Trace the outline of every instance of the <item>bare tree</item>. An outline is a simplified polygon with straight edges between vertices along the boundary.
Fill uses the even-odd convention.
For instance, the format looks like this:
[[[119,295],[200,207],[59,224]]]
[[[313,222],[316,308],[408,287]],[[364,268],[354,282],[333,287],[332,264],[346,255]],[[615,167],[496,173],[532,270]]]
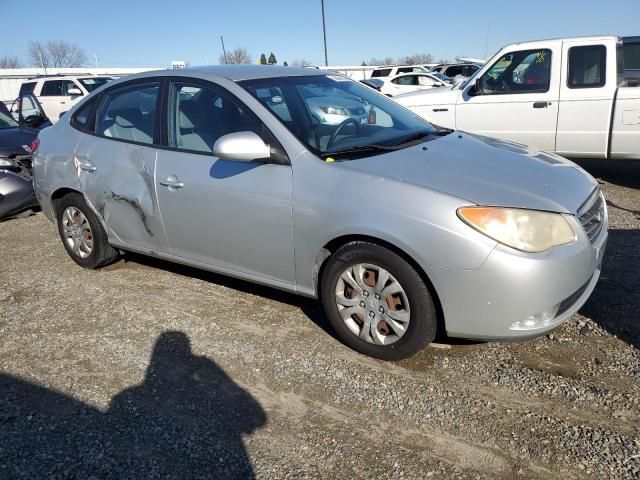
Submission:
[[[231,52],[229,52],[225,55],[220,55],[219,59],[219,63],[224,64],[252,64],[252,57],[245,48],[239,47]]]
[[[385,57],[387,58],[383,59],[372,58],[367,62],[366,63],[371,66],[376,66],[391,65],[395,64],[394,60],[390,57]]]
[[[16,56],[12,56],[6,55],[8,56],[0,57],[0,69],[11,69],[20,68],[22,65],[20,59]]]
[[[88,57],[85,51],[76,45],[65,41],[49,41],[45,44],[38,41],[34,41],[30,43],[28,51],[31,63],[35,66],[50,67],[80,67],[87,63]]]
[[[451,63],[448,59],[444,58],[440,58],[437,63],[442,64],[447,64]]]
[[[33,41],[29,43],[28,55],[32,65],[46,68],[52,65],[45,45],[38,41]]]
[[[303,68],[312,65],[313,64],[305,59],[301,59],[299,60],[294,60],[291,64],[295,67]]]
[[[409,56],[403,57],[399,59],[399,63],[410,65],[418,65],[425,64],[434,63],[432,54],[422,54],[416,54]]]

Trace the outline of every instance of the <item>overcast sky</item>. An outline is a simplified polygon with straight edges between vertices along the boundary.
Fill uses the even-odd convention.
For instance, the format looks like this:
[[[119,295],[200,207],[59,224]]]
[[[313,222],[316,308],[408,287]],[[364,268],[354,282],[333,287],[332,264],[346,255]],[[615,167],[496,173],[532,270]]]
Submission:
[[[85,2],[77,0],[0,0],[0,17],[5,28],[0,48],[0,56],[17,54],[26,64],[29,40],[67,40],[84,48],[92,60],[96,54],[101,66],[168,66],[172,60],[185,60],[194,65],[217,62],[221,52],[220,35],[224,36],[226,48],[245,47],[256,62],[263,51],[267,56],[273,51],[280,63],[304,58],[314,64],[324,63],[320,0],[170,0],[108,0]],[[461,56],[485,57],[507,43],[553,37],[599,34],[640,35],[640,0],[588,0],[486,1],[370,0],[325,0],[329,65],[359,64],[371,58],[397,57],[420,53],[430,53],[437,59]]]

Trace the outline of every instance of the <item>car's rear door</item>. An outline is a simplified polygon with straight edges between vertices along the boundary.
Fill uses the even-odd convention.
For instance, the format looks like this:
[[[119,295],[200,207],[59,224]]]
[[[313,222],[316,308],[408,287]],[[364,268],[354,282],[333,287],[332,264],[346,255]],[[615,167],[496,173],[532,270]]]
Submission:
[[[187,79],[175,79],[170,82],[167,106],[167,149],[158,150],[156,181],[159,203],[172,255],[214,266],[227,273],[266,279],[269,283],[278,282],[288,286],[294,283],[292,206],[291,202],[292,172],[290,165],[273,164],[261,162],[238,162],[216,158],[212,152],[215,141],[223,135],[241,131],[253,131],[273,146],[274,138],[267,138],[270,134],[264,125],[242,101],[217,84]]]
[[[160,99],[160,80],[146,79],[115,86],[81,107],[71,120],[74,126],[84,132],[76,148],[74,160],[85,196],[95,211],[103,220],[118,244],[138,250],[168,252],[168,246],[158,207],[154,180],[158,129],[156,125]],[[94,115],[95,125],[90,122],[83,125],[82,121]]]
[[[607,155],[609,136],[609,126],[611,121],[613,101],[618,83],[615,47],[608,51],[608,45],[600,39],[588,39],[579,41],[563,41],[563,56],[566,66],[562,69],[560,87],[560,102],[556,143],[556,152],[569,156],[578,156],[590,158],[603,158]]]
[[[555,137],[557,122],[561,55],[560,42],[521,49],[516,48],[503,54],[481,74],[477,76],[481,90],[475,89],[475,82],[470,82],[459,97],[456,107],[456,128],[463,130],[513,141],[545,150],[555,151]]]

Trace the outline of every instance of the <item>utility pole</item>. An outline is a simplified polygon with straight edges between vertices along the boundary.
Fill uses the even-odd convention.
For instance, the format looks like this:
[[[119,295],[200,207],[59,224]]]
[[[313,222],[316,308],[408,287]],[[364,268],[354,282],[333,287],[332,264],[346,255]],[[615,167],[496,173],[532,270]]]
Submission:
[[[223,36],[219,37],[221,38],[222,50],[223,48],[224,63],[226,64],[228,63],[227,60],[226,52],[224,44]]]
[[[326,33],[325,12],[324,7],[324,0],[321,0],[322,16],[323,31],[324,43],[324,48],[325,66],[329,66],[328,65],[327,46]]]

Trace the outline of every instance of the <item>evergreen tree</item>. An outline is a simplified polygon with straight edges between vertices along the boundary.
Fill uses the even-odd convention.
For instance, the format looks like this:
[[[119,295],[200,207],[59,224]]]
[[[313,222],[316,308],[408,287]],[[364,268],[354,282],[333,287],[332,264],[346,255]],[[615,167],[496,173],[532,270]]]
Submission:
[[[259,64],[264,65],[268,64],[267,63],[267,60],[265,55],[266,54],[262,53],[259,60]]]
[[[286,60],[285,60],[283,64],[283,66],[288,66],[288,64]]]
[[[268,63],[269,65],[273,65],[277,63],[277,61],[275,56],[272,51],[268,59]]]

